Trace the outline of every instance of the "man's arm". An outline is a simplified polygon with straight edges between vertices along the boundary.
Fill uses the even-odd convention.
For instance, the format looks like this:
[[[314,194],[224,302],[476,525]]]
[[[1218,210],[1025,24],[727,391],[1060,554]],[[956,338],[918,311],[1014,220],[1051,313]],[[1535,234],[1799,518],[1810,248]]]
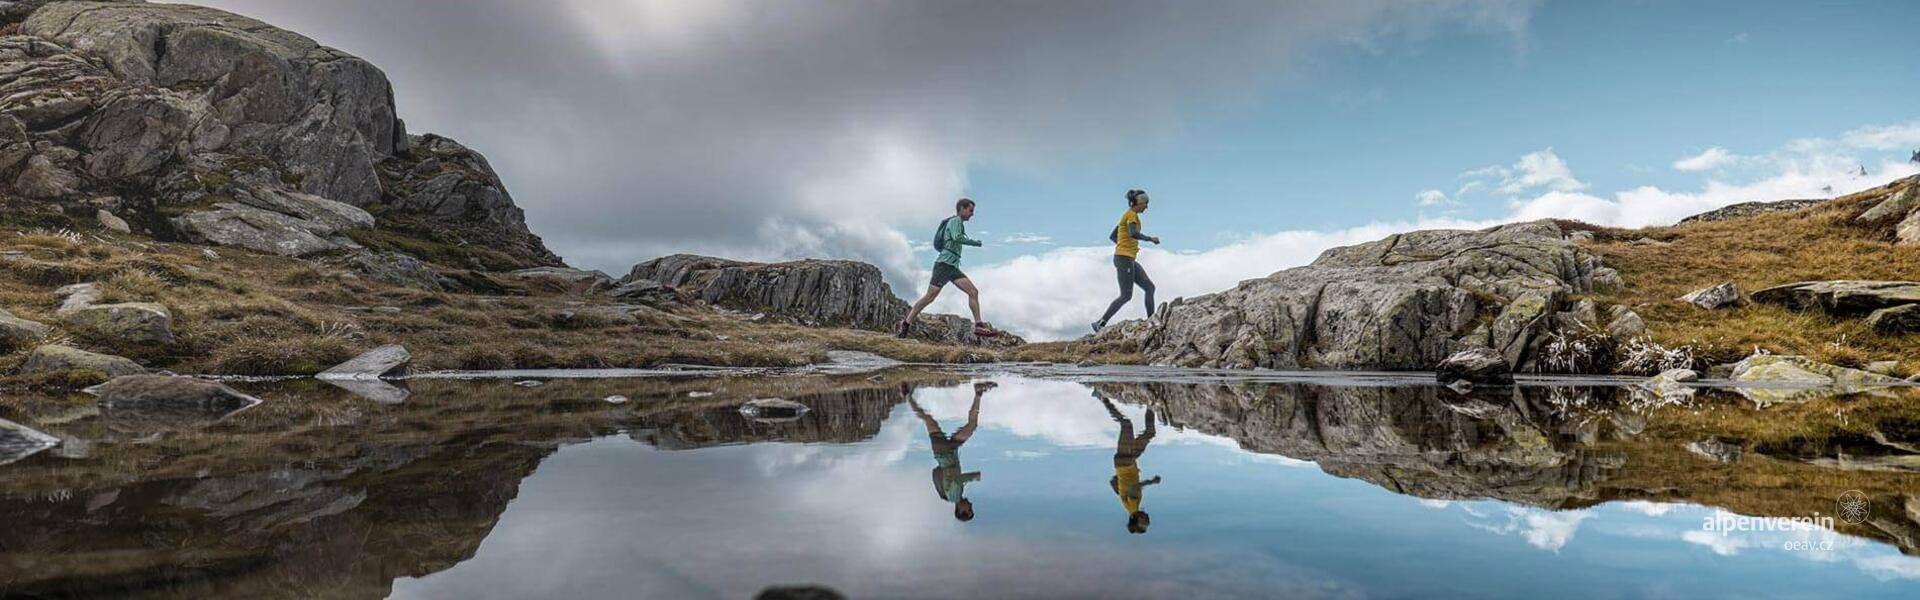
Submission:
[[[954,219],[949,226],[953,229],[949,232],[949,239],[958,244],[978,247],[982,246],[982,242],[966,236],[964,222],[959,219]]]

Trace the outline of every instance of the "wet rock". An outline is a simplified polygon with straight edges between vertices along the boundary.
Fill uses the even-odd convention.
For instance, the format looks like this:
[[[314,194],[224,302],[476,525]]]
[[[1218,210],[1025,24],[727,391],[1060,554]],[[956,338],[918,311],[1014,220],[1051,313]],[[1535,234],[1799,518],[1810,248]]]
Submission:
[[[1724,439],[1715,437],[1703,439],[1690,443],[1685,446],[1688,451],[1694,454],[1722,464],[1731,464],[1738,461],[1743,452],[1741,442],[1737,440]]]
[[[321,379],[328,384],[345,390],[359,397],[381,404],[400,404],[410,397],[411,393],[406,387],[382,380],[376,379]]]
[[[357,254],[348,260],[349,266],[375,280],[398,286],[435,292],[446,291],[449,286],[449,281],[424,262],[409,255],[395,252]]]
[[[1701,308],[1710,310],[1740,306],[1746,302],[1737,286],[1731,282],[1727,282],[1710,287],[1694,291],[1678,299]]]
[[[902,362],[881,356],[865,352],[833,350],[827,352],[828,362],[810,367],[811,372],[832,375],[845,375],[869,373],[900,366]]]
[[[1772,287],[1755,292],[1752,297],[1755,302],[1782,306],[1796,310],[1817,310],[1838,315],[1864,315],[1876,310],[1920,303],[1920,282],[1902,281],[1876,281],[1834,280],[1802,282]]]
[[[60,439],[4,419],[0,419],[0,466],[15,462],[59,445]]]
[[[398,377],[406,375],[410,366],[411,354],[401,345],[386,345],[364,353],[346,362],[318,374],[317,378],[324,380],[373,380],[388,377]]]
[[[1480,231],[1417,231],[1374,242],[1329,250],[1308,266],[1285,270],[1262,279],[1245,281],[1232,290],[1188,299],[1166,311],[1163,329],[1143,352],[1156,365],[1241,368],[1430,369],[1465,345],[1477,318],[1500,316],[1489,341],[1497,349],[1511,352],[1507,362],[1520,368],[1533,359],[1533,343],[1565,294],[1592,292],[1595,274],[1603,267],[1598,256],[1567,240],[1551,221],[1508,225]]]
[[[1458,381],[1465,381],[1477,384],[1511,384],[1513,380],[1510,366],[1502,354],[1489,348],[1471,348],[1451,355],[1435,367],[1438,381],[1443,384]]]
[[[67,325],[77,331],[130,343],[167,345],[175,342],[175,336],[171,329],[172,315],[165,306],[155,303],[123,303],[103,305],[96,304],[64,312],[60,317]]]
[[[131,233],[131,227],[127,222],[104,209],[100,209],[96,211],[96,219],[103,228],[120,233]]]
[[[0,309],[0,352],[30,346],[37,343],[46,338],[50,330],[47,325],[37,322],[17,317],[4,309]]]
[[[805,414],[810,409],[806,405],[785,399],[775,398],[764,398],[752,400],[742,405],[739,410],[742,415],[752,419],[782,419],[797,418]]]
[[[1875,310],[1866,317],[1865,323],[1876,331],[1885,334],[1896,334],[1920,331],[1920,304],[1908,304]]]
[[[34,349],[22,362],[18,369],[19,373],[51,373],[81,370],[97,371],[111,377],[142,374],[147,370],[133,361],[123,357],[94,353],[59,345],[42,345]]]
[[[99,401],[104,414],[115,413],[124,418],[151,416],[156,421],[186,420],[195,422],[220,418],[259,404],[261,400],[234,390],[221,383],[187,377],[160,375],[130,375],[116,378],[99,387]]]

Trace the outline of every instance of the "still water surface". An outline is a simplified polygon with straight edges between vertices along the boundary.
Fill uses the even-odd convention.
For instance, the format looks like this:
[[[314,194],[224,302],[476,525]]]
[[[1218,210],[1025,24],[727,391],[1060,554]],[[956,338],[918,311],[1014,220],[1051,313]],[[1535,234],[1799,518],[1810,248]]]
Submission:
[[[1759,406],[1731,393],[1660,399],[1614,386],[1534,386],[1464,395],[1411,381],[1251,382],[895,372],[882,376],[553,381],[535,388],[498,381],[421,381],[397,404],[310,384],[252,386],[268,402],[233,415],[103,415],[72,399],[25,399],[0,416],[64,438],[63,446],[0,467],[0,592],[19,597],[749,598],[767,586],[818,583],[854,597],[1909,598],[1920,596],[1919,416],[1904,394]],[[1765,528],[1747,516],[1837,518],[1849,490],[1871,503],[1859,524],[1835,518],[1833,530],[1723,531],[1726,522]],[[812,408],[798,419],[748,419],[736,407],[761,396],[790,398]],[[1686,448],[1711,436],[1727,442],[1732,456]]]

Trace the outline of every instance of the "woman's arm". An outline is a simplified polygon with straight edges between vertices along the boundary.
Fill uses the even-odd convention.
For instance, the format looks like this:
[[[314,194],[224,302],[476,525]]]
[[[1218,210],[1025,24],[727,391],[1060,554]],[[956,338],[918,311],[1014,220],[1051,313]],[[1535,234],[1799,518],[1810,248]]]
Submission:
[[[1145,241],[1149,241],[1156,244],[1160,243],[1159,238],[1145,235],[1140,232],[1140,224],[1137,222],[1129,222],[1127,227],[1131,238],[1136,240]]]

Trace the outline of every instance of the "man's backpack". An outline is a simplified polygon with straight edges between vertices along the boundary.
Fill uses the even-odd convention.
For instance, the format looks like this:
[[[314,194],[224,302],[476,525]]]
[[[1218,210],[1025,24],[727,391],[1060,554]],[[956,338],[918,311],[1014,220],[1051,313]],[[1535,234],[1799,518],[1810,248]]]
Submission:
[[[944,251],[947,240],[946,233],[947,225],[952,219],[958,217],[950,217],[940,222],[933,239],[933,243],[935,251]]]

